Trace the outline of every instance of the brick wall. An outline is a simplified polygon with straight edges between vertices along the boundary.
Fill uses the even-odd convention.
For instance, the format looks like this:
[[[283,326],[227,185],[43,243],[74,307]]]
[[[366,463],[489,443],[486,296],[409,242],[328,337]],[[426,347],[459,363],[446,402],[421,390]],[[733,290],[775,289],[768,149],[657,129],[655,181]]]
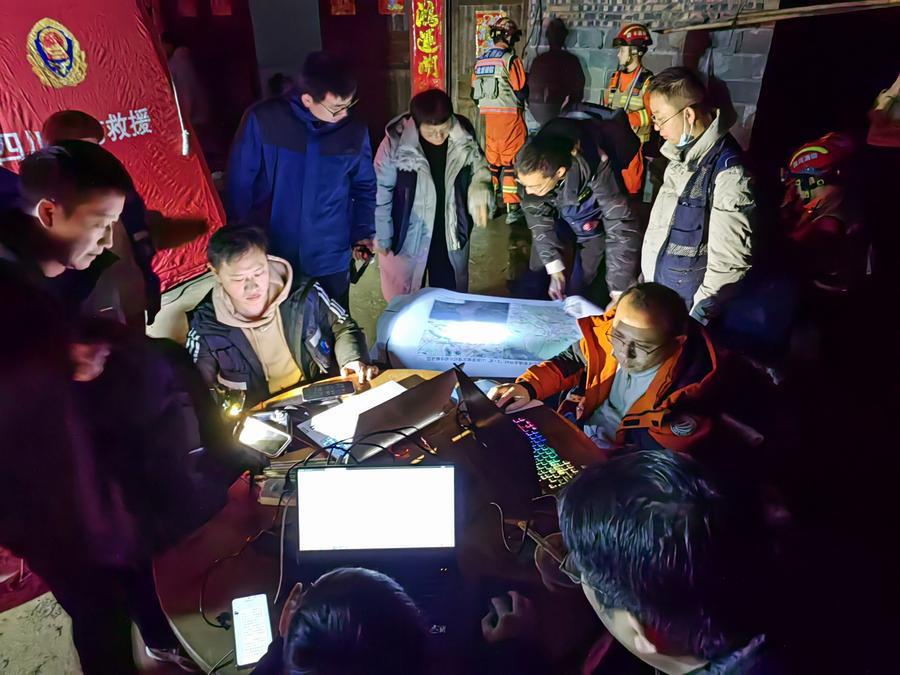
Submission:
[[[652,29],[730,18],[741,5],[743,12],[777,8],[779,0],[732,0],[716,2],[703,2],[699,0],[683,0],[672,2],[617,0],[582,2],[575,0],[556,0],[547,4],[542,3],[544,20],[554,17],[563,18],[570,30],[566,47],[581,60],[586,77],[586,99],[593,102],[600,102],[601,94],[617,64],[615,51],[612,42],[623,22],[642,22]],[[697,68],[703,75],[710,73],[725,83],[737,116],[733,133],[744,146],[748,144],[773,31],[772,26],[744,29],[690,33],[653,34],[654,44],[644,58],[645,65],[655,73],[675,65],[686,65]],[[533,56],[546,48],[542,36],[540,46],[526,49],[526,65]],[[531,0],[533,17],[538,0]]]

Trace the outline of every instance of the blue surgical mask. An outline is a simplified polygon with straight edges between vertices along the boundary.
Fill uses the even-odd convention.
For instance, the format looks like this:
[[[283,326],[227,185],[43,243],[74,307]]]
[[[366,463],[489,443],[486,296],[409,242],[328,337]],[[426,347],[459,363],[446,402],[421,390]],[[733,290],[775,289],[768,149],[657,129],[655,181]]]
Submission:
[[[676,146],[680,148],[687,146],[694,140],[692,135],[694,123],[692,120],[689,130],[683,132]]]

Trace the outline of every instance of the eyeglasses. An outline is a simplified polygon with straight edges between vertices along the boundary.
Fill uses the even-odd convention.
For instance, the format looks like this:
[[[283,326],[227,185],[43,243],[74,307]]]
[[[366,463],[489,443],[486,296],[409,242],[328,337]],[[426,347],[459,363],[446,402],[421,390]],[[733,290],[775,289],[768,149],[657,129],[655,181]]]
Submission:
[[[571,582],[577,586],[583,585],[593,590],[597,597],[599,603],[599,598],[603,597],[602,592],[586,580],[581,572],[575,564],[574,559],[571,553],[567,552],[559,566],[560,572],[568,578]]]
[[[651,121],[658,132],[666,124],[672,119],[681,114],[688,106],[693,104],[688,104],[680,109],[675,113],[661,122],[660,123],[655,115],[651,115]]]
[[[354,106],[359,102],[359,98],[354,98],[350,103],[344,106],[337,108],[331,108],[321,103],[317,104],[319,105],[328,112],[334,117],[336,117],[342,113],[348,110]]]
[[[665,346],[665,344],[655,345],[655,346],[631,340],[620,333],[614,327],[610,327],[607,331],[607,337],[610,341],[618,344],[621,348],[626,350],[632,345],[636,352],[641,352],[644,356],[649,356]]]

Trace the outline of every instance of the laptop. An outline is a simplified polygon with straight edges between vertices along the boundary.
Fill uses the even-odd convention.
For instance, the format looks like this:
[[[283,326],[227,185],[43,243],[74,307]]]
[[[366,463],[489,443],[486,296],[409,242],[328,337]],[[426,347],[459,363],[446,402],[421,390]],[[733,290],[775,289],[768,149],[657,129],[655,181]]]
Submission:
[[[427,615],[434,634],[446,634],[454,609],[453,595],[459,587],[456,557],[458,502],[455,469],[452,465],[348,466],[299,469],[296,473],[296,526],[289,539],[295,539],[296,562],[301,580],[311,580],[334,567],[365,567],[381,571],[399,582]]]
[[[297,471],[297,547],[301,562],[306,557],[356,560],[389,556],[392,552],[407,555],[411,553],[446,555],[456,547],[456,511],[455,470],[452,465],[398,465],[394,466],[359,466],[310,468]]]
[[[389,382],[357,396],[303,423],[298,429],[319,447],[326,448],[341,441],[347,441],[331,450],[333,457],[344,464],[352,463],[351,457],[361,464],[414,432],[420,431],[453,409],[450,398],[457,381],[455,371],[451,369],[407,389],[395,382]]]
[[[528,439],[505,413],[499,409],[461,368],[455,367],[460,389],[460,400],[472,424],[472,430],[479,447],[466,455],[485,484],[487,494],[502,508],[504,517],[528,520],[531,516],[533,500],[541,495],[540,485],[531,445]]]

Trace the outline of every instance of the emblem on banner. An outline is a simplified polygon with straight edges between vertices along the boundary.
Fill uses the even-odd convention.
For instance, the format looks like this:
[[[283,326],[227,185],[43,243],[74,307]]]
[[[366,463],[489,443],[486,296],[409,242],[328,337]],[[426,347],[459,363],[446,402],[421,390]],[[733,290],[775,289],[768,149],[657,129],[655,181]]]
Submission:
[[[44,85],[56,88],[79,85],[85,78],[87,67],[85,55],[73,33],[57,21],[44,17],[32,27],[27,40],[27,58],[34,72]]]

